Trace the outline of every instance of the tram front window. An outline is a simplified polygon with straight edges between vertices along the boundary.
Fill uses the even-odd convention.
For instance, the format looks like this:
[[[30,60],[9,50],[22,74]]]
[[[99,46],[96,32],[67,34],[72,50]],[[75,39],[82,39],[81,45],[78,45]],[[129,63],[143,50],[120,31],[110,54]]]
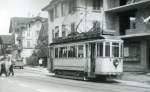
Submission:
[[[83,58],[84,57],[83,46],[84,45],[79,45],[78,48],[78,56],[79,58]]]
[[[119,43],[112,43],[112,57],[119,57]]]

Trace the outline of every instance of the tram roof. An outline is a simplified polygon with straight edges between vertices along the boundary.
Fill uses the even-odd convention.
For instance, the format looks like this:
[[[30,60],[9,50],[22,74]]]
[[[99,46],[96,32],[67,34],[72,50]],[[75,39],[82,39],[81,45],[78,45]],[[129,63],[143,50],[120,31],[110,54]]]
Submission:
[[[60,44],[69,43],[82,42],[95,40],[102,39],[106,39],[117,40],[121,40],[120,37],[109,35],[103,35],[101,32],[97,31],[93,31],[89,32],[77,33],[73,33],[73,34],[66,37],[60,37],[53,40],[53,43],[49,44],[52,45],[56,45]]]

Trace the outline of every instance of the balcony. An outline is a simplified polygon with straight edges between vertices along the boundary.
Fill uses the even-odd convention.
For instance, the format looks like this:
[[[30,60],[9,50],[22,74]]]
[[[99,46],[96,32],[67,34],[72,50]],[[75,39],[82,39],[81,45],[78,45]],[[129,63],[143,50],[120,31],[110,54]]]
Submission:
[[[150,4],[150,0],[144,0],[134,1],[133,3],[133,0],[132,1],[132,2],[125,4],[120,6],[112,7],[108,9],[105,10],[106,13],[116,13],[125,11],[137,9],[142,7],[149,6]]]
[[[135,37],[133,38],[138,37],[150,37],[150,30],[142,30],[132,29],[128,29],[125,31],[125,35],[121,36],[121,38],[132,38]]]

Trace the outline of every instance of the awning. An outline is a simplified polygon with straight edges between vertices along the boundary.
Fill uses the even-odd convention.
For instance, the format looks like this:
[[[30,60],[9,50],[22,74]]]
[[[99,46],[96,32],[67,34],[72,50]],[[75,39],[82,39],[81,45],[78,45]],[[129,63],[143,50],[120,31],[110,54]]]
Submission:
[[[135,9],[137,9],[141,7],[150,5],[150,0],[144,0],[142,1],[141,1],[129,4],[117,7],[116,7],[109,9],[105,10],[106,13],[116,13],[125,11]]]

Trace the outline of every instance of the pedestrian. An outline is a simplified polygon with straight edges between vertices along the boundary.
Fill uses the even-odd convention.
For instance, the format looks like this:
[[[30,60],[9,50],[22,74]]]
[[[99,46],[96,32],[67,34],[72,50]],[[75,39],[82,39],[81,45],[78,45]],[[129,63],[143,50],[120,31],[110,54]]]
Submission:
[[[39,64],[41,67],[43,63],[43,59],[41,57],[39,60]]]
[[[2,76],[2,74],[5,74],[6,78],[8,75],[7,74],[5,62],[6,58],[4,57],[1,61],[1,69],[0,76]]]
[[[14,75],[14,71],[13,68],[14,70],[14,65],[12,63],[9,68],[9,75],[15,76]]]
[[[14,64],[13,60],[9,57],[10,66],[9,67],[9,76],[12,75],[10,76],[14,76]]]

